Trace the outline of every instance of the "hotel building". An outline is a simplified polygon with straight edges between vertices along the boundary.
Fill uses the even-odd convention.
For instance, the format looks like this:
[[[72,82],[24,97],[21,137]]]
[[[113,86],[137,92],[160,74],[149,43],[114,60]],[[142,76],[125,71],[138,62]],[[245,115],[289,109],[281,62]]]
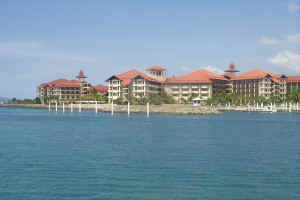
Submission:
[[[120,98],[127,99],[129,95],[138,98],[146,96],[150,94],[160,94],[162,88],[162,84],[166,77],[165,69],[158,66],[154,66],[147,69],[148,74],[145,74],[136,70],[131,70],[122,74],[114,75],[107,79],[108,85],[108,94],[109,102]]]
[[[287,93],[288,93],[294,90],[295,89],[300,89],[300,76],[289,76],[286,81],[287,83]]]
[[[200,99],[206,100],[211,97],[213,93],[223,91],[227,91],[228,85],[227,86],[228,80],[224,76],[218,75],[203,69],[202,69],[195,72],[185,75],[177,77],[168,78],[164,83],[164,89],[168,94],[172,95],[177,102],[181,103],[183,99],[186,100],[191,96],[196,97],[200,97]]]
[[[229,81],[232,86],[232,93],[238,94],[242,95],[246,97],[256,97],[261,96],[266,98],[275,97],[273,96],[283,99],[285,98],[287,93],[286,76],[282,74],[275,74],[259,69],[255,69],[237,76],[233,76],[229,78]]]
[[[203,69],[193,72],[189,74],[176,77],[167,78],[166,69],[158,66],[151,67],[145,70],[149,73],[146,74],[133,70],[118,75],[114,75],[107,79],[108,85],[108,94],[110,101],[120,98],[125,98],[129,95],[139,98],[153,93],[158,94],[163,91],[172,96],[178,103],[182,103],[182,100],[186,100],[191,97],[198,97],[203,100],[206,100],[216,93],[221,92],[228,94],[239,94],[246,97],[256,97],[261,96],[266,98],[277,97],[284,100],[288,92],[295,88],[300,88],[300,77],[294,76],[288,77],[282,74],[276,74],[259,69],[252,70],[248,72],[238,75],[238,71],[232,63],[223,75],[219,75]]]
[[[256,97],[261,96],[266,98],[277,97],[281,99],[285,99],[286,95],[294,89],[300,87],[300,76],[292,76],[288,77],[282,74],[274,74],[260,69],[256,69],[239,75],[235,74],[239,72],[232,63],[223,75],[219,75],[203,69],[184,75],[176,77],[167,78],[166,69],[158,66],[154,66],[146,69],[147,73],[143,73],[136,70],[131,70],[121,74],[114,75],[107,79],[108,87],[101,85],[93,86],[86,81],[86,77],[81,69],[80,73],[76,76],[76,80],[58,79],[51,82],[43,83],[37,87],[37,94],[43,103],[47,100],[70,101],[80,100],[80,97],[88,95],[93,91],[93,87],[100,94],[108,94],[109,103],[120,98],[125,100],[130,96],[139,98],[153,94],[159,94],[163,91],[172,96],[178,103],[182,103],[184,99],[187,100],[191,97],[198,97],[204,101],[211,97],[216,93],[221,92],[228,94],[239,94],[246,97]]]
[[[76,80],[59,79],[49,82],[40,84],[37,88],[37,96],[40,98],[42,103],[44,103],[47,101],[73,101],[80,100],[80,97],[88,95],[91,90],[94,87],[86,81],[86,77],[81,69],[79,73],[76,77]],[[99,85],[94,88],[100,93],[105,93],[105,86]]]

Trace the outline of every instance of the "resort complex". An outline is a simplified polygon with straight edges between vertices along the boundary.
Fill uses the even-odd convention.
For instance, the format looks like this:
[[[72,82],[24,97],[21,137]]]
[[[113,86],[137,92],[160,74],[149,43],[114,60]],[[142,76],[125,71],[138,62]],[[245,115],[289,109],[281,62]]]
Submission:
[[[40,98],[42,103],[46,101],[75,101],[80,100],[81,97],[89,95],[93,90],[98,92],[100,94],[106,94],[107,92],[107,87],[102,85],[93,86],[89,83],[86,80],[87,77],[85,76],[83,71],[81,69],[78,75],[77,75],[75,80],[59,79],[49,82],[40,84],[37,88],[38,97]]]
[[[248,98],[262,97],[266,99],[273,98],[284,100],[291,91],[300,88],[300,76],[287,76],[283,74],[276,74],[259,69],[255,69],[245,73],[237,74],[240,71],[236,69],[234,64],[231,64],[224,74],[216,74],[207,70],[203,69],[184,75],[176,77],[167,77],[166,68],[155,66],[147,68],[144,73],[134,69],[123,73],[110,76],[106,81],[108,85],[107,87],[102,85],[93,86],[86,81],[86,77],[82,71],[76,76],[76,80],[58,79],[51,82],[41,84],[38,88],[38,96],[43,101],[47,99],[54,99],[60,101],[75,101],[79,100],[83,97],[89,95],[94,91],[102,95],[107,95],[109,102],[120,100],[125,101],[132,97],[138,99],[153,95],[160,95],[165,94],[172,97],[176,103],[182,103],[192,98],[197,98],[201,101],[205,101],[211,98],[215,94],[236,94],[243,97]]]

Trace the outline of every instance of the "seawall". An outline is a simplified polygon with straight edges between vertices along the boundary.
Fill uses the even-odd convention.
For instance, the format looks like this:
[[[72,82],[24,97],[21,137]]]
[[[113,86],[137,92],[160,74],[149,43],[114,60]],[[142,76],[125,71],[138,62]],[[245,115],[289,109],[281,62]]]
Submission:
[[[214,108],[205,106],[198,106],[178,104],[164,104],[162,105],[150,105],[149,108],[150,113],[167,114],[184,114],[197,115],[214,114],[218,114],[222,113]],[[18,107],[22,108],[41,109],[49,109],[48,105],[32,104],[2,104],[0,107]],[[146,113],[147,109],[146,105],[130,105],[130,113]],[[111,112],[111,108],[112,108],[111,104],[98,104],[98,112]],[[114,105],[114,112],[127,113],[128,108],[127,105]],[[90,110],[92,111],[96,109],[94,104],[81,104],[81,110]],[[73,104],[73,108],[74,112],[78,112],[79,108],[79,104]],[[71,107],[69,103],[69,105],[65,105],[65,111],[70,112]],[[63,110],[63,105],[58,105],[58,110]],[[55,110],[55,106],[53,103],[51,106],[51,110]]]

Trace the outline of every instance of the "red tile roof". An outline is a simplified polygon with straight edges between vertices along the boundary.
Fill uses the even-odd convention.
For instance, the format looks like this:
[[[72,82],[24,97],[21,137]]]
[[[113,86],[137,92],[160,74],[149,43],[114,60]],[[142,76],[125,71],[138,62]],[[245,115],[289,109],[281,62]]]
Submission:
[[[279,83],[279,79],[283,77],[285,77],[285,75],[281,74],[274,74],[270,72],[267,72],[263,70],[259,69],[255,69],[240,75],[233,78],[231,79],[234,80],[241,80],[258,79],[262,79],[266,77],[266,76],[270,76],[272,80],[276,83]]]
[[[38,86],[40,88],[42,88],[48,86],[48,83],[43,83]]]
[[[166,69],[162,67],[158,66],[153,66],[148,68],[147,67],[146,71],[165,71]]]
[[[300,76],[288,76],[287,81],[289,83],[294,83],[292,82],[296,83],[294,82],[300,83]]]
[[[235,77],[234,80],[238,80],[251,79],[260,79],[264,78],[268,75],[270,75],[272,78],[275,74],[268,72],[265,71],[260,69],[255,69],[250,71]]]
[[[83,70],[80,70],[79,74],[75,77],[77,78],[87,78],[84,74]]]
[[[189,74],[177,77],[169,78],[166,81],[166,83],[211,83],[213,79],[223,80],[227,80],[227,79],[220,75],[215,74],[209,71],[202,69],[197,71]]]
[[[43,83],[39,86],[40,88],[48,86],[49,87],[67,87],[80,88],[81,86],[81,85],[80,81],[76,80],[70,80],[62,79],[58,79],[51,82],[45,83]]]
[[[88,89],[89,92],[90,90],[91,92],[92,88],[94,88],[100,93],[106,93],[108,91],[108,87],[100,84],[99,85],[93,86]]]
[[[229,79],[233,79],[237,76],[231,73],[226,73],[225,72],[224,77]]]
[[[145,79],[146,80],[153,82],[161,83],[161,82],[153,78],[152,78],[149,76],[136,70],[130,70],[130,71],[120,74],[111,76],[110,78],[105,81],[107,81],[114,77],[115,77],[120,80],[121,80],[122,87],[123,86],[127,86],[131,83],[133,79],[139,76]]]

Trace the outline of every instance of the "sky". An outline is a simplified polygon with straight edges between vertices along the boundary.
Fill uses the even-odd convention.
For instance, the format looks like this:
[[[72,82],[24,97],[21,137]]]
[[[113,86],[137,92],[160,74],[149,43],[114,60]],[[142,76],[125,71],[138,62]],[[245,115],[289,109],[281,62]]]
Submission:
[[[241,73],[257,68],[276,73],[282,73],[288,75],[300,75],[300,0],[253,0],[249,1],[233,0],[220,1],[216,0],[191,0],[187,1],[177,0],[87,0],[53,0],[49,1],[31,0],[22,1],[16,0],[0,0],[0,96],[23,98],[34,98],[36,94],[36,87],[43,82],[47,82],[60,78],[73,79],[78,73],[81,68],[88,77],[88,82],[94,84],[105,84],[105,80],[112,75],[121,73],[133,69],[143,70],[150,66],[157,65],[165,67],[169,76],[177,76],[201,69],[206,69],[219,73],[228,68],[230,63],[234,63]]]

